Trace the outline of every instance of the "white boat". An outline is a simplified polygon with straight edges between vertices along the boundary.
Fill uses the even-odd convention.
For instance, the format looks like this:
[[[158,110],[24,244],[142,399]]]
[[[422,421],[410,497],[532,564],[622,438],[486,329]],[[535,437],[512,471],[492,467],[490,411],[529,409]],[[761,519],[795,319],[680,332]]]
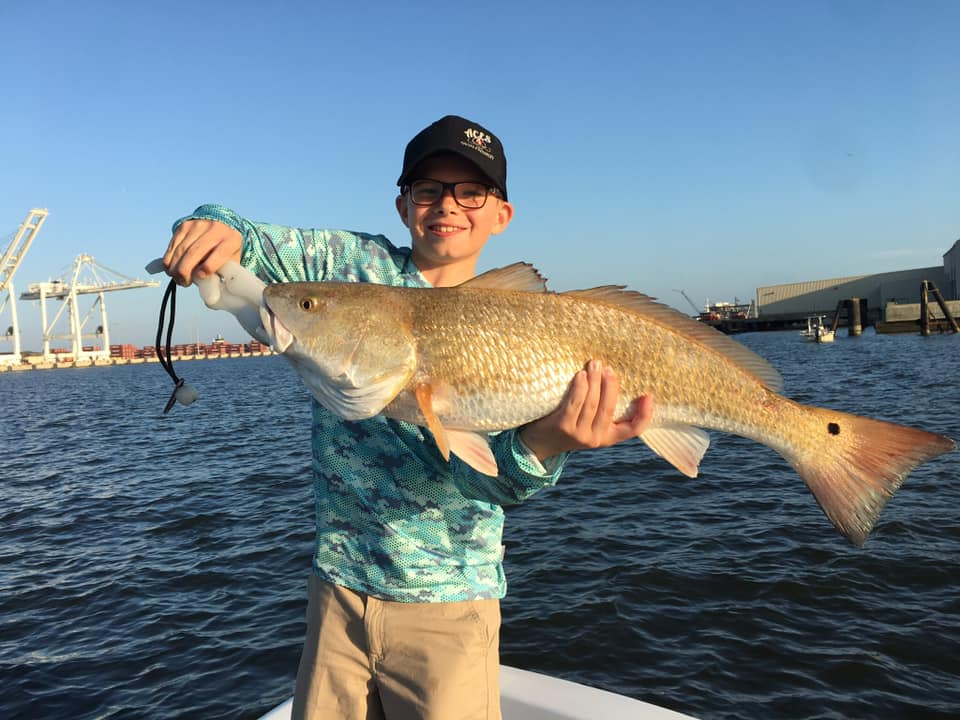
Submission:
[[[507,666],[501,666],[500,681],[502,720],[695,720],[690,716],[632,698],[565,680]],[[293,700],[289,699],[262,716],[259,720],[290,720]]]
[[[806,318],[807,322],[807,329],[800,332],[803,341],[822,343],[834,342],[835,334],[833,330],[826,326],[823,316],[811,316]]]

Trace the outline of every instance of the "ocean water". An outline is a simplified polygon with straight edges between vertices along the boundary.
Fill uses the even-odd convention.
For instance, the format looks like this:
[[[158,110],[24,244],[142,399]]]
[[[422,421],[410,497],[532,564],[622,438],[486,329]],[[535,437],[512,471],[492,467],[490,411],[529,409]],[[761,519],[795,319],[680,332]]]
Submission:
[[[254,718],[291,694],[301,645],[313,526],[309,462],[309,410],[306,392],[281,358],[180,362],[177,371],[201,390],[199,402],[161,415],[171,384],[159,365],[0,374],[0,718]],[[748,440],[715,433],[697,479],[684,478],[639,443],[574,455],[560,484],[509,510],[505,538],[509,593],[503,604],[502,662],[587,683],[706,718],[960,718],[960,451],[916,469],[888,506],[865,548],[850,547],[834,530],[793,470],[775,452]],[[960,439],[960,337],[878,336],[869,331],[859,339],[840,335],[834,345],[804,344],[795,333],[755,333],[739,337],[783,372],[788,397],[930,429]]]

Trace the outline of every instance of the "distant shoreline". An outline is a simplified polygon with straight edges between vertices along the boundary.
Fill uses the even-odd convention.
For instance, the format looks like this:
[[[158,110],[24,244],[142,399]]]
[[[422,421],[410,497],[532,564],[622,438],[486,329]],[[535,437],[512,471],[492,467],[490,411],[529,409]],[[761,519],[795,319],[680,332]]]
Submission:
[[[156,355],[141,357],[95,357],[76,360],[69,356],[62,359],[46,360],[40,355],[23,358],[19,363],[4,361],[0,355],[0,372],[20,372],[44,370],[71,369],[120,365],[155,364],[159,362]],[[172,361],[212,360],[228,358],[264,357],[278,354],[268,348],[260,350],[236,350],[195,354],[172,354]]]

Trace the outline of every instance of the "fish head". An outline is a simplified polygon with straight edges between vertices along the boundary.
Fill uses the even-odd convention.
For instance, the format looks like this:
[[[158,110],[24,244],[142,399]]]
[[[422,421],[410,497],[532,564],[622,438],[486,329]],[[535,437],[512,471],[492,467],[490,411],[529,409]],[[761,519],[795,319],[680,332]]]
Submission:
[[[321,282],[317,283],[298,282],[268,285],[263,292],[260,314],[272,347],[288,359],[319,402],[336,414],[350,420],[362,419],[377,414],[401,391],[415,371],[416,363],[415,343],[409,325],[400,309],[384,295],[392,288],[360,283]]]

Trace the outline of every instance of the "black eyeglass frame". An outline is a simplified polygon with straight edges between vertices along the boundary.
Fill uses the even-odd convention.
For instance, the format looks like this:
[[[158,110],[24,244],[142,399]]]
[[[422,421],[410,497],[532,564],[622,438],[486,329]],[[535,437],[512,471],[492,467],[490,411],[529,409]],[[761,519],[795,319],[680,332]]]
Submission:
[[[421,207],[428,207],[441,199],[446,191],[450,190],[452,196],[459,207],[469,210],[483,209],[490,194],[502,199],[502,192],[497,188],[478,181],[463,181],[448,183],[430,178],[420,178],[405,185],[400,189],[402,194],[410,194],[410,201]],[[465,205],[457,195],[457,186],[470,184],[484,187],[485,193],[481,203],[477,205]],[[428,202],[418,202],[413,199],[412,186],[420,182],[428,182],[437,184],[441,186],[440,192],[436,199]]]

